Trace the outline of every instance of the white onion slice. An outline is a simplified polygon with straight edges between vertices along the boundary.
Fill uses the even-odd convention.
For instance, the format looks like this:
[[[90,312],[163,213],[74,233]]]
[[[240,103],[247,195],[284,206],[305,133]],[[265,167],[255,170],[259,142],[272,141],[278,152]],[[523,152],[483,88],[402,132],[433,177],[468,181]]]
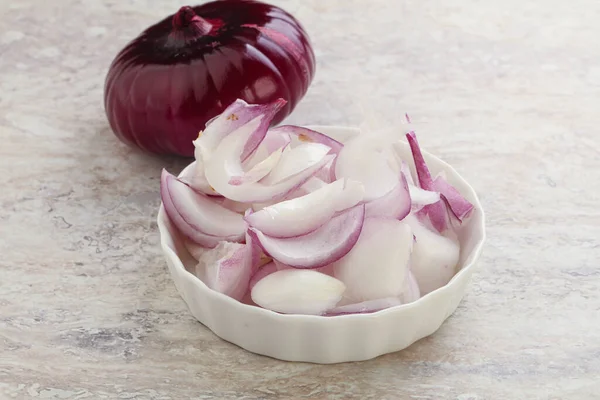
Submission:
[[[344,295],[344,301],[348,303],[355,303],[389,297],[397,297],[401,295],[404,289],[413,242],[413,236],[410,226],[404,222],[392,219],[376,218],[370,218],[365,220],[360,237],[356,244],[348,254],[334,264],[334,276],[346,285],[347,289]]]
[[[287,102],[283,99],[279,99],[267,104],[249,104],[239,98],[231,104],[219,115],[207,123],[203,132],[201,131],[197,139],[193,142],[196,148],[199,149],[205,164],[211,158],[214,151],[225,137],[257,118],[261,121],[260,126],[257,130],[263,132],[262,138],[260,134],[249,137],[245,147],[241,154],[243,161],[254,152],[262,140],[274,116]]]
[[[262,278],[256,283],[251,292],[252,300],[259,306],[279,313],[292,314],[320,315],[335,306],[342,297],[345,287],[343,283],[333,277],[311,270],[287,269],[274,272]]]
[[[331,150],[331,154],[338,154],[344,146],[342,143],[322,133],[304,127],[289,125],[283,125],[272,129],[270,131],[282,134],[286,134],[296,136],[299,142],[306,143],[319,143],[328,146]]]
[[[273,261],[271,261],[258,269],[252,276],[250,280],[249,287],[250,292],[256,284],[263,278],[279,270],[276,265]]]
[[[221,240],[240,242],[244,239],[245,224],[242,216],[221,206],[209,198],[196,192],[163,169],[161,176],[161,197],[166,213],[175,226],[190,240],[205,247],[214,247]]]
[[[372,142],[359,137],[348,142],[345,145],[338,155],[335,166],[335,175],[337,179],[346,178],[360,182],[365,186],[365,201],[370,201],[384,196],[392,190],[396,185],[398,181],[398,172],[393,169],[391,163],[396,163],[395,158],[390,146],[384,146],[376,140]]]
[[[327,311],[326,315],[331,316],[351,314],[371,313],[403,304],[402,301],[396,297],[389,297],[387,298],[368,300],[363,302],[350,304],[339,306]]]
[[[196,161],[193,162],[184,169],[181,173],[179,179],[193,189],[197,191],[205,194],[211,196],[217,196],[219,195],[210,185],[206,179],[204,171],[204,165],[203,161],[201,157],[196,157]]]
[[[363,186],[358,182],[343,179],[325,186],[307,195],[275,204],[267,207],[246,217],[248,224],[265,234],[272,237],[287,238],[306,234],[320,227],[332,218],[336,213],[354,206],[363,200],[364,192]],[[410,211],[410,198],[407,204]]]
[[[329,154],[338,154],[344,146],[342,143],[328,136],[316,131],[298,126],[286,125],[271,129],[274,131],[282,133],[294,135],[300,143],[322,143],[330,148]],[[328,183],[332,182],[336,180],[335,173],[336,158],[331,163],[331,164],[322,169],[319,173],[319,177]]]
[[[320,162],[329,152],[330,148],[322,144],[314,143],[306,143],[298,146],[284,153],[277,164],[270,173],[261,180],[262,184],[272,185],[283,181],[300,173],[310,167]]]
[[[458,192],[458,190],[448,183],[442,176],[437,176],[433,183],[436,190],[440,192],[445,198],[450,210],[457,219],[461,222],[470,214],[474,207],[467,199]]]
[[[423,189],[431,191],[435,191],[432,178],[423,156],[415,134],[412,130],[406,136],[412,153],[420,187]],[[434,228],[439,232],[443,232],[448,228],[446,207],[442,201],[437,202],[426,206],[423,209],[430,220]]]
[[[417,220],[415,216],[411,215],[404,220],[412,227],[415,238],[411,260],[411,270],[415,277],[422,295],[424,295],[447,284],[451,278],[455,275],[460,251],[458,243],[429,229]]]
[[[204,281],[209,288],[229,296],[237,300],[241,300],[248,288],[251,273],[252,261],[251,248],[245,244],[221,242],[215,248],[205,251],[201,256],[199,260],[199,264],[204,265]]]
[[[253,134],[256,127],[257,122],[253,121],[225,138],[221,142],[214,152],[212,157],[205,167],[205,172],[208,182],[218,192],[231,200],[252,203],[257,203],[280,200],[292,191],[296,189],[313,176],[335,156],[328,155],[312,163],[306,163],[303,170],[279,183],[268,185],[261,181],[239,185],[232,185],[228,182],[234,176],[239,176],[243,174],[243,170],[240,160],[241,153],[249,136]]]
[[[440,201],[440,194],[437,192],[422,189],[417,186],[409,185],[408,187],[410,195],[413,208],[413,211],[417,211],[427,205],[436,203],[436,202]]]
[[[276,238],[268,236],[253,227],[249,229],[255,235],[266,254],[284,264],[297,268],[318,268],[334,262],[348,253],[355,244],[360,234],[364,219],[365,208],[362,204],[353,207],[332,218],[326,223],[317,229],[305,235],[289,238]]]
[[[253,166],[242,174],[237,176],[232,176],[229,181],[229,184],[234,185],[241,185],[247,183],[253,183],[262,179],[272,171],[274,167],[278,164],[287,146],[275,150],[264,159]]]
[[[400,178],[400,179],[394,188],[387,194],[382,197],[366,203],[366,218],[377,217],[386,217],[401,220],[409,214],[411,210],[411,199],[408,184],[403,173]]]

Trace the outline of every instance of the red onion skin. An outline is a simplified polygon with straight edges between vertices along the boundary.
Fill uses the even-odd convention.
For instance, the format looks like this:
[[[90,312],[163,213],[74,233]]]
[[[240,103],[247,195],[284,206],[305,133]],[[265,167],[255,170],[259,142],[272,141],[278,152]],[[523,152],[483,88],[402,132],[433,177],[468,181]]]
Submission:
[[[112,130],[123,142],[154,154],[169,154],[192,157],[194,149],[192,142],[210,119],[219,114],[230,104],[239,98],[251,104],[264,104],[282,97],[288,102],[275,116],[271,125],[276,125],[289,115],[307,91],[315,73],[315,59],[308,35],[294,17],[278,7],[252,0],[220,0],[193,7],[183,7],[174,15],[168,17],[149,28],[125,47],[115,58],[106,77],[104,97],[105,110]]]

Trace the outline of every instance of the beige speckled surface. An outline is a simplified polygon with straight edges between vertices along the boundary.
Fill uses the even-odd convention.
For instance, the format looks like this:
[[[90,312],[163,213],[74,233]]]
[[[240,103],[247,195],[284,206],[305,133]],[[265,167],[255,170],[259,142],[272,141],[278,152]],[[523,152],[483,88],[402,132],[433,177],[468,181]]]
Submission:
[[[158,204],[158,176],[163,165],[176,172],[183,162],[148,157],[124,147],[110,134],[102,106],[103,79],[113,55],[145,26],[174,11],[181,3],[155,0],[116,1],[82,0],[0,0],[0,359],[0,398],[93,399],[277,399],[281,398],[348,399],[600,399],[600,131],[600,47],[595,44],[600,34],[600,2],[593,0],[479,1],[475,0],[387,1],[330,0],[274,1],[300,17],[313,39],[318,57],[318,73],[310,91],[288,122],[307,124],[351,124],[392,122],[399,112],[408,111],[418,127],[422,145],[456,167],[479,192],[488,214],[489,239],[471,288],[455,315],[435,334],[402,352],[362,363],[327,366],[285,363],[253,355],[218,339],[190,316],[169,278],[159,247],[155,216]]]

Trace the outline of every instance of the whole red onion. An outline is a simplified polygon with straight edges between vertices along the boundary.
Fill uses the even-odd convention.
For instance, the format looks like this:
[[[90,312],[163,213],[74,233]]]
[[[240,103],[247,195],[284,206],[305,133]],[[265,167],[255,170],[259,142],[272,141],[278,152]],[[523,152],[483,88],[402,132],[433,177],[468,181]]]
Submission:
[[[263,104],[283,97],[288,103],[274,118],[272,124],[278,124],[291,112],[307,91],[315,72],[315,60],[308,36],[298,21],[288,13],[275,6],[251,0],[218,0],[194,7],[183,7],[175,14],[150,27],[125,47],[115,58],[106,77],[104,98],[106,111],[112,130],[124,142],[152,153],[192,156],[194,149],[192,142],[210,119],[221,113],[226,107],[238,98],[253,104]]]

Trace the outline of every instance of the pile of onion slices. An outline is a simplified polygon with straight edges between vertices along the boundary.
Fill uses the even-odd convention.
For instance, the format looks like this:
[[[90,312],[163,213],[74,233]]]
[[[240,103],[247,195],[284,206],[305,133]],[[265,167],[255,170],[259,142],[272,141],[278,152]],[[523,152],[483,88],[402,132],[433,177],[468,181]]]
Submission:
[[[240,301],[280,313],[330,316],[373,312],[412,301],[446,284],[455,273],[460,251],[455,229],[469,217],[474,207],[441,175],[432,177],[413,131],[406,133],[413,160],[404,161],[400,156],[398,137],[391,135],[362,134],[342,144],[330,137],[310,129],[291,125],[269,128],[272,119],[286,103],[281,99],[268,104],[254,105],[237,99],[221,114],[209,121],[194,143],[196,160],[177,177],[163,170],[161,178],[161,198],[170,223],[179,232],[190,254],[198,261],[196,275],[210,288]]]

